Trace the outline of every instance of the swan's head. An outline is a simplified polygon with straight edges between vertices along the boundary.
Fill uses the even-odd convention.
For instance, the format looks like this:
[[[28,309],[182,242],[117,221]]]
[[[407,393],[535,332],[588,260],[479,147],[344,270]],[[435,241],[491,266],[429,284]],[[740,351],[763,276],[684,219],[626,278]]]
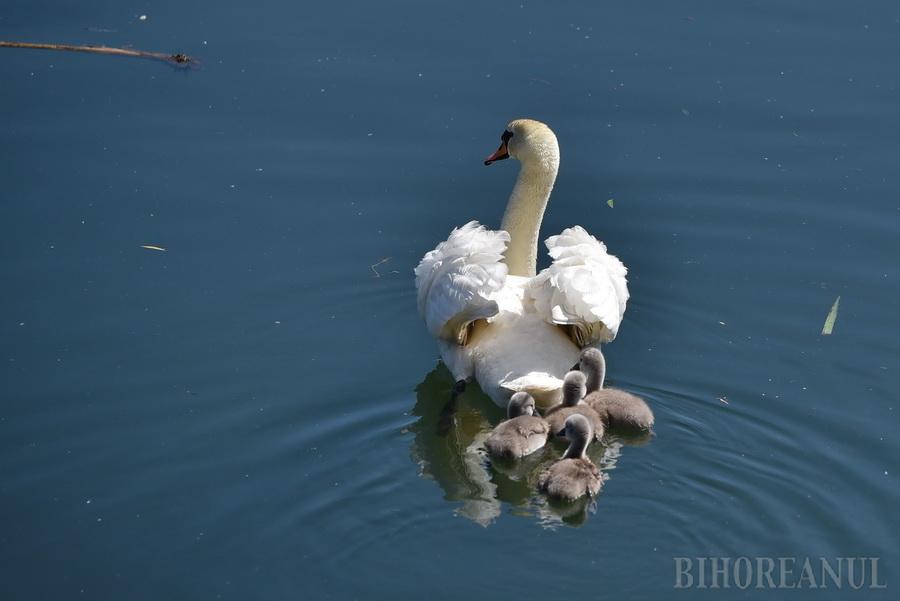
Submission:
[[[589,420],[584,416],[580,414],[573,414],[566,419],[565,424],[565,437],[570,441],[570,445],[563,458],[574,458],[583,457],[590,441],[593,437],[593,431]]]
[[[586,394],[586,375],[578,371],[569,371],[564,378],[563,391],[563,404],[570,407],[579,404]]]
[[[535,402],[532,396],[525,392],[517,392],[511,396],[508,406],[508,418],[513,418],[525,415],[530,416],[534,415],[535,411]]]
[[[602,353],[599,349],[590,347],[583,350],[580,357],[579,368],[587,377],[587,392],[589,393],[603,388],[606,368],[605,359]]]
[[[556,137],[552,130],[544,123],[529,119],[517,119],[510,122],[501,136],[501,146],[485,160],[485,165],[511,157],[527,165],[535,165],[550,170],[557,170],[559,163],[559,149]]]

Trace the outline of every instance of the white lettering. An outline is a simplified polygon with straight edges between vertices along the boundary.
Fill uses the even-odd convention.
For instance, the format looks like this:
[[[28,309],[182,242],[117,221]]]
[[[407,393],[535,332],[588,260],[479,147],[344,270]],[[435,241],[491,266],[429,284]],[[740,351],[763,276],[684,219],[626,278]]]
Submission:
[[[690,588],[693,584],[693,575],[690,573],[693,561],[687,557],[675,557],[675,584],[674,588]]]
[[[797,588],[804,588],[804,581],[807,581],[806,588],[819,588],[815,582],[813,570],[808,557],[804,558],[804,560],[800,577],[798,581]]]
[[[858,590],[865,584],[865,565],[864,558],[859,570],[855,570],[855,563],[857,558],[843,558],[847,563],[847,580],[851,588]],[[860,578],[858,584],[854,578],[854,574],[858,574]]]
[[[751,560],[747,557],[742,556],[738,558],[733,565],[733,579],[738,588],[743,590],[749,587],[753,577]],[[741,577],[743,573],[744,578]]]
[[[772,589],[776,587],[772,577],[772,573],[774,570],[774,560],[769,557],[756,557],[757,583],[755,588],[759,589],[766,588]],[[766,584],[762,584],[762,578],[764,575],[766,579]],[[761,567],[763,563],[767,564],[765,570]]]
[[[788,575],[793,576],[793,568],[795,564],[795,558],[791,557],[779,557],[778,560],[780,573],[779,588],[784,589],[791,589],[796,587],[792,577],[791,579],[791,583],[789,586],[786,579]],[[790,563],[790,569],[786,566]]]
[[[834,586],[835,584],[837,589],[842,589],[842,564],[839,559],[837,563],[837,572],[835,572],[827,558],[820,558],[821,564],[821,588],[827,588],[825,581],[825,577],[826,571]]]
[[[840,590],[846,584],[853,590],[865,589],[888,589],[885,578],[879,571],[880,557],[754,557],[740,556],[736,558],[730,557],[673,557],[675,572],[674,588],[679,589],[695,588],[700,589],[728,589],[734,587],[743,590],[753,587],[757,589],[825,589],[830,587]],[[818,568],[813,566],[818,560]]]
[[[705,575],[706,571],[705,569],[707,557],[698,557],[699,571],[699,583],[697,587],[699,589],[704,589],[708,588],[705,579]]]
[[[879,558],[874,557],[869,558],[871,564],[872,582],[870,585],[870,588],[882,589],[886,589],[887,587],[886,583],[878,584],[878,564]]]
[[[712,581],[710,588],[716,589],[721,588],[729,588],[729,578],[728,567],[731,559],[727,557],[719,558],[714,556],[711,560],[711,575]],[[719,580],[720,575],[724,583],[720,585]]]

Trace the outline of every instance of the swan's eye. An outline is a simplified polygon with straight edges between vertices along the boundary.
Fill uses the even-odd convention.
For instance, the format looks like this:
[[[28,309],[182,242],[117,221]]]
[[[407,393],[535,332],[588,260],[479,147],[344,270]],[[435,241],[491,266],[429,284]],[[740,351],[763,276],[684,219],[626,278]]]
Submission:
[[[506,131],[505,130],[501,137],[501,141],[504,143],[508,143],[508,142],[513,136],[512,132]]]

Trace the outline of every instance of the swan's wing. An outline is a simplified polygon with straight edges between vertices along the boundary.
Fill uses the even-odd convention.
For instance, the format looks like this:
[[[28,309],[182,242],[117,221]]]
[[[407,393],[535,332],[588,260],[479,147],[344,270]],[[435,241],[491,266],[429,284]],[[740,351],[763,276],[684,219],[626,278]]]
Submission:
[[[598,342],[608,342],[615,338],[629,297],[626,277],[627,269],[618,258],[608,253],[604,244],[589,234],[581,226],[575,226],[547,239],[546,245],[554,261],[551,266],[543,270],[529,282],[529,294],[534,301],[536,310],[546,321],[563,326],[575,343],[581,347]]]
[[[502,258],[510,238],[506,231],[492,231],[473,221],[460,228],[454,229],[447,240],[425,255],[415,270],[418,307],[430,333],[438,338],[465,345],[470,324],[475,320],[495,316],[499,310],[497,304],[491,296],[503,286],[507,273],[507,267]]]

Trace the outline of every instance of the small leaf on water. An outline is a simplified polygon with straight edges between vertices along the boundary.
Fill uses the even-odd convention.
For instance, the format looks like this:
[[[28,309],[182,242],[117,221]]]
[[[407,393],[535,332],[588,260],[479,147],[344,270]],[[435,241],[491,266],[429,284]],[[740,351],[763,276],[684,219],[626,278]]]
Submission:
[[[153,245],[141,245],[141,248],[163,252],[166,252],[166,249],[162,247]]]
[[[610,208],[614,208],[615,202],[615,200],[611,198],[607,200],[606,203]]]
[[[824,335],[831,335],[838,313],[840,299],[839,295],[834,302],[826,318],[821,334]]]

